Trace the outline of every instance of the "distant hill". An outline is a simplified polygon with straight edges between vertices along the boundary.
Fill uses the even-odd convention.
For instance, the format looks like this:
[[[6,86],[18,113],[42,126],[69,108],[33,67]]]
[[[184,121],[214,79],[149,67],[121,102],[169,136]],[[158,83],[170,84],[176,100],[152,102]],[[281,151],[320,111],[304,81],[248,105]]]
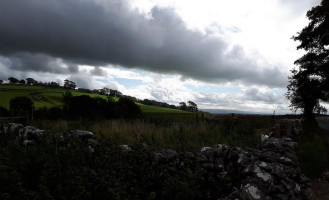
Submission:
[[[234,113],[234,114],[251,115],[272,115],[268,113],[258,112],[244,111],[234,110],[218,109],[200,109],[200,110],[211,113],[217,115],[225,115]]]

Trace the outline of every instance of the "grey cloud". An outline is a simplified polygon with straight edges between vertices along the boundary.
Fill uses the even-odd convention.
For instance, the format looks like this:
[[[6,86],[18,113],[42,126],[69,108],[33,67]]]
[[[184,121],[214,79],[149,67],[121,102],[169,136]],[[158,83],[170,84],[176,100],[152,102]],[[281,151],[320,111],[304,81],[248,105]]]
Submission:
[[[200,93],[196,93],[194,94],[195,98],[195,101],[196,103],[202,105],[200,106],[205,106],[209,105],[213,106],[215,105],[221,107],[229,107],[233,108],[234,107],[238,108],[240,106],[241,102],[241,95],[234,94],[230,94],[220,95],[214,93],[210,94]]]
[[[122,85],[120,88],[120,85],[116,82],[112,81],[108,83],[107,84],[105,87],[116,90],[120,90],[118,91],[122,92],[121,88],[122,90]]]
[[[3,62],[4,66],[5,65],[12,70],[19,71],[24,71],[47,72],[59,74],[76,73],[80,70],[76,64],[67,61],[63,61],[63,60],[59,58],[55,58],[45,54],[18,52],[20,53],[16,53],[12,54],[6,58]]]
[[[58,76],[54,76],[54,74],[46,72],[34,72],[22,71],[18,71],[8,67],[11,63],[10,59],[6,58],[0,56],[0,80],[2,80],[7,81],[9,77],[15,77],[19,79],[33,78],[39,81],[46,82],[53,81],[62,84],[64,79],[59,78]]]
[[[72,81],[76,83],[77,87],[82,88],[92,89],[96,88],[94,87],[92,78],[87,74],[79,74],[77,75],[73,75],[67,78],[67,79]]]
[[[18,70],[42,70],[57,73],[63,73],[62,69],[51,61],[47,56],[54,59],[60,58],[69,63],[81,64],[104,65],[108,63],[120,65],[130,68],[138,68],[155,72],[174,74],[181,74],[185,77],[210,82],[241,82],[249,84],[259,84],[277,87],[285,86],[287,74],[281,71],[279,66],[272,66],[269,70],[265,70],[250,58],[246,57],[242,48],[238,46],[228,51],[229,44],[222,39],[188,29],[182,20],[172,9],[154,7],[151,12],[152,19],[148,19],[136,10],[131,9],[126,1],[111,0],[106,6],[91,0],[68,0],[64,1],[54,0],[45,1],[37,0],[22,1],[18,0],[10,1],[0,1],[0,54],[9,57],[16,64],[12,67]],[[46,63],[42,69],[34,62]],[[25,54],[28,54],[31,61],[27,61]],[[78,69],[74,67],[69,67],[69,71]]]
[[[93,68],[95,69],[91,70],[91,74],[97,76],[103,76],[107,74],[105,70],[104,70],[99,67],[95,67]]]
[[[271,104],[280,103],[280,102],[283,98],[283,96],[279,96],[274,94],[270,92],[261,92],[259,89],[255,88],[248,88],[244,93],[244,98],[247,100],[256,101],[260,101],[262,102]]]
[[[209,107],[215,107],[225,109],[227,109],[251,111],[247,104],[256,104],[254,105],[260,104],[275,105],[275,109],[277,113],[287,113],[288,101],[282,96],[278,95],[274,95],[271,91],[263,92],[260,91],[256,88],[252,88],[247,90],[242,94],[226,94],[222,95],[214,94],[194,93],[195,101],[199,106],[204,108]],[[274,111],[270,108],[262,108],[260,107],[252,111],[259,112],[270,112]]]

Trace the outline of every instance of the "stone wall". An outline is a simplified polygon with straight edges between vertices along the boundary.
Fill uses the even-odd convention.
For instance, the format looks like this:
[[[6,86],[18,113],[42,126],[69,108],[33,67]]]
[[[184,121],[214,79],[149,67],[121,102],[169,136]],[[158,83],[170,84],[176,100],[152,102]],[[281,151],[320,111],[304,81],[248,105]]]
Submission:
[[[190,158],[200,163],[203,168],[209,173],[204,173],[204,178],[216,178],[218,181],[227,177],[231,177],[233,183],[230,188],[231,192],[228,196],[222,199],[228,200],[261,199],[314,199],[314,195],[310,187],[310,180],[302,174],[299,165],[296,155],[297,144],[288,138],[268,138],[260,149],[248,149],[244,150],[236,147],[231,147],[221,144],[211,147],[203,148],[201,152],[194,153],[190,153]],[[181,162],[183,156],[186,156],[186,153],[180,154],[172,150],[164,150],[155,153],[156,157],[162,160],[162,163],[167,165]]]
[[[286,137],[280,138],[270,137],[264,141],[262,147],[258,149],[243,149],[236,147],[232,147],[222,144],[218,144],[213,147],[204,147],[198,152],[183,152],[179,153],[171,149],[154,151],[153,156],[154,162],[166,168],[172,168],[179,169],[187,163],[189,163],[188,170],[200,169],[203,171],[197,181],[204,182],[211,185],[208,190],[223,190],[227,196],[215,198],[225,200],[241,200],[258,199],[262,200],[289,199],[314,199],[313,191],[310,188],[310,180],[302,174],[299,165],[296,154],[297,143]],[[27,127],[17,124],[10,124],[1,128],[0,132],[9,132],[16,134],[18,142],[25,146],[28,143],[34,144],[38,143],[38,138],[44,131],[31,127]],[[302,130],[294,127],[299,127],[284,121],[285,124],[280,132],[287,134],[295,134]],[[127,145],[121,145],[122,153],[128,153],[133,150]],[[143,149],[148,149],[147,145],[143,145]]]

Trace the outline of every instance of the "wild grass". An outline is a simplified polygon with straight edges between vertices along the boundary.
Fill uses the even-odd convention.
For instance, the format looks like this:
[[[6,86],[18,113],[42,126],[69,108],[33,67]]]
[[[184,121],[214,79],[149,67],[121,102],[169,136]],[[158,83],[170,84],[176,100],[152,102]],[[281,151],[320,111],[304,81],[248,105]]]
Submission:
[[[213,146],[216,144],[225,144],[233,146],[238,146],[243,148],[248,147],[256,147],[260,145],[259,136],[253,134],[255,129],[260,127],[250,127],[245,123],[233,123],[229,120],[225,121],[203,122],[186,122],[182,121],[178,122],[169,122],[155,123],[142,120],[133,120],[129,121],[123,120],[107,120],[95,122],[87,121],[64,121],[66,120],[52,121],[43,120],[41,121],[34,121],[32,125],[40,128],[49,130],[49,128],[54,132],[64,132],[70,129],[81,129],[90,131],[96,134],[99,139],[106,138],[116,144],[124,144],[133,145],[139,143],[144,143],[157,149],[174,149],[180,151],[194,151],[206,146]]]
[[[298,146],[298,150],[297,154],[300,164],[302,172],[311,178],[320,178],[322,173],[328,165],[329,163],[328,161],[329,157],[328,147],[326,147],[326,140],[324,136],[321,132],[315,120],[309,120],[304,122],[304,133],[297,137]]]

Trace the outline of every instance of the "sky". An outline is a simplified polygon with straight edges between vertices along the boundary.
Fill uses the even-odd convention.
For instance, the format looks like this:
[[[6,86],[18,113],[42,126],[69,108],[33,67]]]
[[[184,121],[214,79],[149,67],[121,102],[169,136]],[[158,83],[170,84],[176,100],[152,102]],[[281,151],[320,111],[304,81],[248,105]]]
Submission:
[[[143,99],[151,99],[176,105],[180,102],[194,101],[200,109],[224,109],[265,113],[291,113],[289,102],[284,96],[290,72],[295,66],[293,62],[305,53],[301,50],[296,50],[298,43],[290,38],[308,24],[306,12],[320,3],[320,0],[160,0],[32,0],[25,1],[17,0],[1,0],[0,5],[0,79],[5,80],[12,76],[21,79],[30,77],[43,82],[56,81],[62,85],[65,78],[74,81],[78,87],[92,89],[105,87],[118,90],[124,94]]]

